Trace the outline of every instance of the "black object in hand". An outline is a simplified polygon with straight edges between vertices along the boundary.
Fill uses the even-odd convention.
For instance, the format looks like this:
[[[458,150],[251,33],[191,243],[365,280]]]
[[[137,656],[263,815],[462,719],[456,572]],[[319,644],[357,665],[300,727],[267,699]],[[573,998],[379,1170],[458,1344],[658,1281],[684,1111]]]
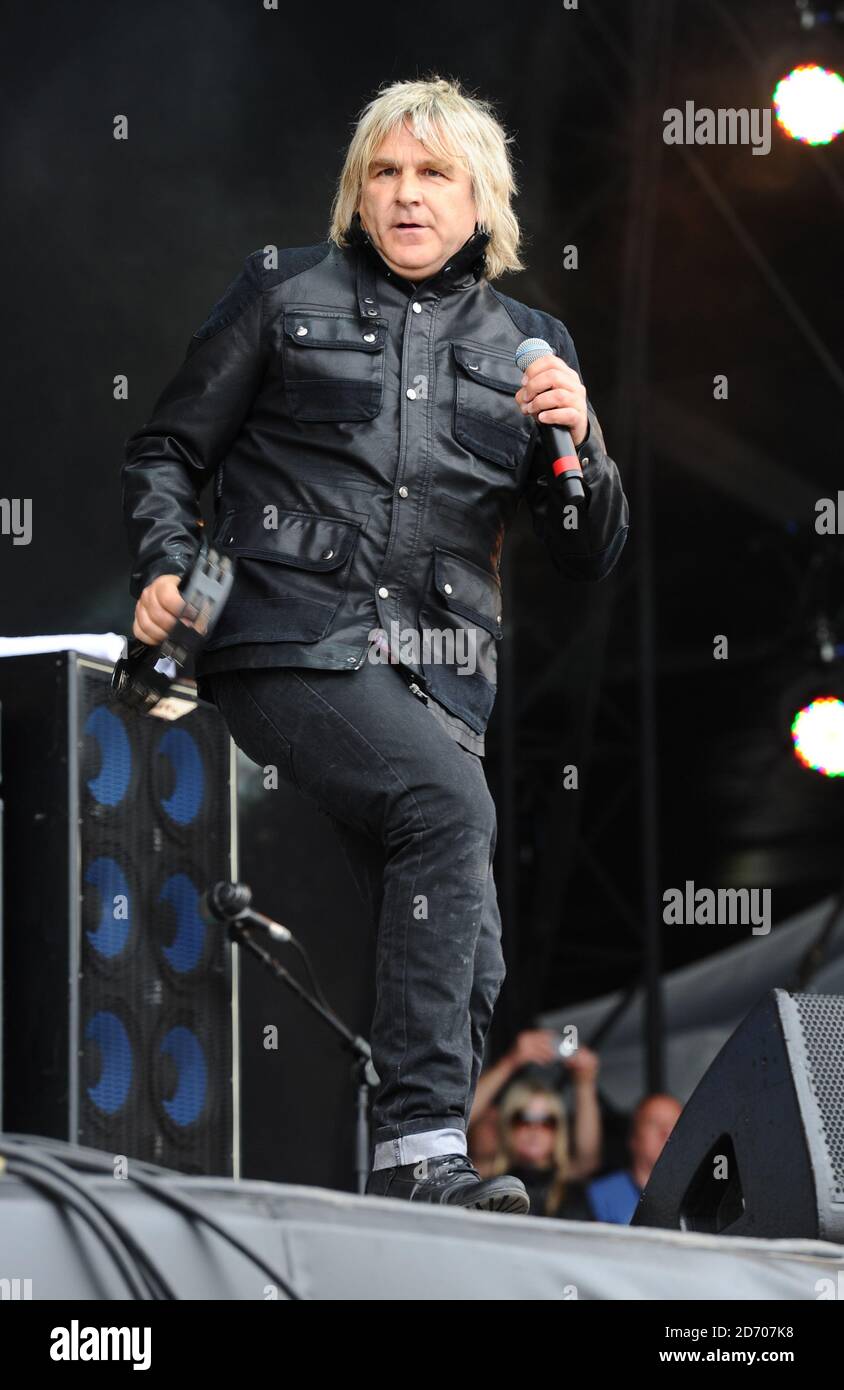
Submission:
[[[112,678],[113,697],[130,708],[148,713],[169,690],[172,684],[183,675],[189,660],[201,650],[222,612],[229,595],[234,576],[232,559],[211,549],[201,554],[191,572],[182,579],[178,588],[186,600],[172,630],[157,647],[134,639],[129,642],[127,655],[116,662]]]

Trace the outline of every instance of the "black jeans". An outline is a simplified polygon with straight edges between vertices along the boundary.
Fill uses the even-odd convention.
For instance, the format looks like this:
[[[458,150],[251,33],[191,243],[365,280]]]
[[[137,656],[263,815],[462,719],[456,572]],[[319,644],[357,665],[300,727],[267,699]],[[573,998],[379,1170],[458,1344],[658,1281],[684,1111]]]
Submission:
[[[505,973],[497,896],[492,870],[497,818],[480,757],[458,746],[412,691],[396,665],[366,663],[356,671],[279,668],[219,672],[206,678],[235,743],[260,767],[272,766],[330,819],[342,842],[352,873],[377,923],[375,1008],[370,1038],[380,1084],[372,1101],[372,1167],[381,1168],[466,1150],[465,1131],[481,1065],[485,1038]]]

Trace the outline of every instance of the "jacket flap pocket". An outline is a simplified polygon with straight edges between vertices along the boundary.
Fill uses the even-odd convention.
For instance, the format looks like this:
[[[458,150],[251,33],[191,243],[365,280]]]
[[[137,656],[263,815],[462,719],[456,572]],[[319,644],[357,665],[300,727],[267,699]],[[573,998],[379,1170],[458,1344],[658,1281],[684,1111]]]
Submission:
[[[360,522],[293,511],[278,511],[266,517],[264,509],[249,509],[229,512],[218,529],[219,543],[224,550],[236,554],[248,555],[313,571],[335,570],[348,558],[360,529]]]
[[[303,348],[328,348],[340,350],[346,349],[372,353],[382,350],[386,341],[387,327],[384,321],[369,322],[352,315],[344,315],[306,309],[298,310],[287,309],[284,313],[284,332],[286,340]]]
[[[476,348],[466,344],[453,342],[452,347],[454,356],[459,368],[471,379],[497,390],[508,393],[512,398],[520,387],[523,372],[517,368],[514,361],[505,355],[499,355],[482,348]]]
[[[434,547],[434,581],[436,590],[449,609],[478,624],[497,637],[501,637],[501,595],[497,579],[473,563],[440,547]]]

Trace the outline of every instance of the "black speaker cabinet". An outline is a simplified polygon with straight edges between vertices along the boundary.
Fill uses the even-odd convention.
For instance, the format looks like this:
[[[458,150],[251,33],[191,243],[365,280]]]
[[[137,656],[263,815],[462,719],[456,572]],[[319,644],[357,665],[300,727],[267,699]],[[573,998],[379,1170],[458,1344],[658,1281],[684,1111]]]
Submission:
[[[776,1238],[799,1237],[844,1242],[844,996],[773,991],[761,1000],[732,1035],[699,1083],[671,1134],[640,1199],[631,1224],[733,1235]]]
[[[110,698],[111,666],[70,651],[2,659],[0,663],[0,696],[4,713],[5,884],[3,1125],[7,1132],[45,1134],[192,1173],[239,1177],[237,981],[230,943],[223,929],[205,926],[199,911],[199,896],[211,882],[236,876],[234,748],[216,708],[197,700],[192,686],[175,685],[165,718],[129,712]]]

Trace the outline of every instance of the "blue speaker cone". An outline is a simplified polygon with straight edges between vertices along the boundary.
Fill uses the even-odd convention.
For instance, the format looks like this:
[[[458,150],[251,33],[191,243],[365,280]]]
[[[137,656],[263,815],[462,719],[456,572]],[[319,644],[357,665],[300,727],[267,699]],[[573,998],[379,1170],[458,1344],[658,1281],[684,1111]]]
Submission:
[[[115,806],[124,798],[131,779],[132,769],[132,753],[130,741],[122,720],[105,706],[101,704],[90,712],[85,722],[84,731],[96,740],[100,756],[100,769],[96,776],[89,779],[87,785],[92,796],[102,805]]]
[[[123,1107],[130,1092],[133,1076],[133,1053],[131,1041],[122,1021],[113,1013],[101,1010],[88,1021],[84,1035],[86,1040],[95,1043],[99,1050],[101,1065],[99,1080],[96,1085],[88,1088],[88,1096],[96,1107],[105,1114],[113,1115]]]
[[[96,930],[87,930],[86,937],[93,949],[106,959],[113,959],[125,949],[131,933],[133,902],[128,880],[122,868],[112,857],[100,856],[89,865],[84,876],[85,882],[98,890],[101,900],[101,912]]]
[[[176,1026],[167,1033],[162,1041],[161,1052],[167,1055],[175,1066],[177,1075],[176,1087],[172,1096],[163,1102],[165,1110],[172,1121],[181,1127],[197,1123],[205,1106],[207,1094],[207,1063],[200,1042],[191,1030],[183,1026]]]
[[[206,926],[199,912],[199,891],[187,874],[181,872],[172,875],[166,880],[159,895],[159,900],[167,903],[173,911],[176,925],[175,934],[169,944],[162,947],[162,952],[172,969],[183,975],[195,969],[202,958],[206,939]]]
[[[168,759],[174,776],[174,787],[170,796],[161,800],[161,805],[169,816],[180,825],[190,824],[199,812],[205,796],[205,771],[202,756],[193,737],[185,729],[171,728],[163,737],[159,746],[160,753]]]

